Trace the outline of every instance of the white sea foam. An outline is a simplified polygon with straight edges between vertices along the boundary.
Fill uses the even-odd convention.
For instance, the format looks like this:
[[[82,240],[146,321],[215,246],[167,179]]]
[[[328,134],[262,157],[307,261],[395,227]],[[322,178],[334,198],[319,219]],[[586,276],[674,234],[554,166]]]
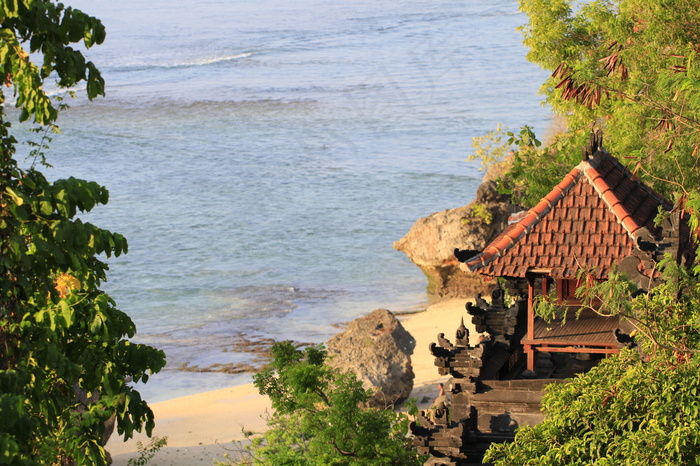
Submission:
[[[242,53],[229,56],[209,58],[200,60],[196,60],[191,64],[200,65],[206,65],[218,63],[222,62],[226,62],[241,59],[251,57],[253,53],[247,52],[246,53]],[[182,66],[187,66],[187,64],[183,64]]]
[[[198,66],[203,66],[214,65],[221,63],[233,62],[237,60],[240,60],[251,57],[253,54],[249,51],[244,53],[238,53],[234,55],[228,55],[216,57],[198,58],[160,65],[151,65],[155,67],[168,68],[186,68]]]
[[[161,69],[166,70],[207,66],[222,63],[233,62],[254,56],[252,52],[245,52],[232,55],[205,57],[207,58],[199,57],[183,59],[178,57],[170,61],[163,60],[162,56],[146,57],[127,57],[121,58],[117,61],[109,62],[101,68],[112,72],[125,73],[141,72]]]
[[[206,58],[195,58],[190,60],[180,61],[173,63],[158,65],[151,65],[155,67],[172,68],[182,68],[211,65],[220,63],[233,62],[237,60],[240,60],[251,57],[253,54],[250,52],[241,53],[232,55],[210,57]]]

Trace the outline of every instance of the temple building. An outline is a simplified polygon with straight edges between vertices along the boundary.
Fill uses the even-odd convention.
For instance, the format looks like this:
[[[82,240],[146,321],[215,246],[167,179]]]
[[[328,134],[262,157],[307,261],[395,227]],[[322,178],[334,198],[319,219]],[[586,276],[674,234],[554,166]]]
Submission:
[[[433,455],[430,464],[476,464],[490,442],[507,440],[518,425],[540,423],[539,402],[544,384],[559,381],[588,369],[602,357],[634,344],[630,337],[631,325],[617,317],[605,316],[605,309],[583,309],[574,292],[583,280],[604,281],[615,267],[642,290],[650,290],[659,283],[658,262],[668,253],[680,264],[690,264],[694,251],[687,215],[638,179],[616,159],[602,148],[600,133],[594,133],[581,161],[533,208],[511,215],[507,228],[479,253],[458,255],[463,267],[489,278],[502,278],[506,289],[496,288],[489,303],[479,295],[475,304],[467,303],[467,312],[483,341],[470,347],[466,326],[458,327],[454,345],[441,334],[431,348],[439,373],[452,376],[447,385],[452,402],[429,415],[424,414],[412,428],[421,452]],[[557,319],[548,322],[535,315],[536,298],[543,295],[558,306]]]
[[[574,295],[581,278],[600,280],[606,279],[612,267],[616,267],[642,289],[648,290],[658,284],[659,274],[655,266],[665,254],[671,254],[680,264],[689,263],[693,254],[688,223],[680,209],[674,210],[672,204],[640,181],[618,161],[599,146],[593,146],[592,150],[584,151],[584,160],[570,171],[559,184],[532,209],[511,216],[508,227],[480,253],[464,262],[465,268],[488,277],[501,277],[516,283],[526,283],[527,312],[526,335],[520,340],[527,358],[527,369],[534,370],[534,351],[578,353],[613,353],[619,350],[615,330],[625,325],[616,318],[604,317],[585,309],[576,320],[573,315],[580,302]],[[533,304],[535,296],[548,293],[555,290],[557,303],[572,308],[564,326],[556,322],[548,323],[534,316]],[[657,226],[654,221],[660,211],[668,214],[661,225]]]

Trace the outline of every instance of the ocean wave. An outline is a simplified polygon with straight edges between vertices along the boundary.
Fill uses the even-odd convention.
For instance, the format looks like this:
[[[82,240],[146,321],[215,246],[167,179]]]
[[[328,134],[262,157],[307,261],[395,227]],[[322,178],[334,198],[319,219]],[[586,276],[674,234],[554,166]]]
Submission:
[[[111,72],[117,73],[124,72],[145,71],[161,69],[163,70],[189,68],[204,66],[208,66],[222,63],[233,62],[254,56],[252,52],[237,53],[239,54],[220,56],[194,58],[189,60],[177,61],[170,63],[159,63],[155,62],[145,63],[128,63],[111,65]]]
[[[172,65],[165,65],[164,68],[174,68],[196,66],[200,66],[233,61],[237,60],[251,57],[253,53],[247,52],[233,55],[220,57],[204,58],[198,59],[188,62],[177,63]]]
[[[65,113],[64,118],[78,118],[90,115],[94,118],[104,117],[109,118],[120,118],[126,115],[132,120],[136,118],[159,118],[164,115],[171,119],[190,119],[196,117],[219,117],[230,114],[239,114],[256,115],[289,113],[294,114],[304,111],[309,111],[319,104],[314,98],[284,99],[265,98],[253,99],[196,100],[176,99],[169,96],[139,96],[135,98],[129,94],[124,97],[108,91],[108,98],[90,102],[86,99],[76,99],[68,102],[71,107],[69,111]]]

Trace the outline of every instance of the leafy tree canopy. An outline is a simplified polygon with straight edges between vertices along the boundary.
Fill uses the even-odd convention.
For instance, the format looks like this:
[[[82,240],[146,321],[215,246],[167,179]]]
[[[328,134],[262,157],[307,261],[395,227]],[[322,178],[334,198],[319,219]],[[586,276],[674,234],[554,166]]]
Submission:
[[[248,450],[250,458],[241,464],[259,464],[276,465],[283,464],[306,465],[423,465],[421,458],[410,445],[410,440],[406,436],[408,432],[408,420],[406,415],[389,410],[362,407],[371,397],[371,392],[362,388],[362,383],[352,374],[340,373],[325,364],[326,352],[322,346],[314,346],[301,350],[290,342],[282,342],[274,345],[272,349],[273,360],[269,368],[254,376],[254,382],[260,393],[270,397],[275,412],[268,422],[268,430],[261,436],[254,438]]]
[[[552,384],[542,402],[545,419],[541,425],[519,428],[514,444],[492,445],[487,458],[497,466],[514,465],[644,465],[648,464],[669,465],[694,464],[700,453],[700,396],[700,281],[688,270],[668,258],[660,264],[665,281],[650,293],[641,293],[621,275],[614,273],[608,281],[579,288],[578,293],[584,303],[602,314],[623,317],[635,325],[640,348],[607,358],[592,370],[564,385]]]
[[[15,158],[15,141],[6,114],[6,93],[10,93],[20,111],[20,120],[29,120],[39,125],[54,125],[59,111],[42,87],[47,79],[55,79],[58,86],[67,88],[84,81],[89,99],[105,93],[99,70],[71,45],[81,41],[86,48],[102,42],[106,34],[100,20],[57,2],[31,0],[0,1],[0,81],[8,87],[0,92],[0,287],[0,464],[105,464],[107,459],[102,443],[106,420],[115,415],[118,432],[127,438],[144,427],[150,435],[154,416],[139,394],[126,384],[126,377],[146,381],[150,373],[159,371],[166,363],[163,353],[147,346],[135,344],[124,338],[136,334],[132,319],[116,308],[113,300],[99,289],[109,267],[101,258],[127,252],[126,238],[75,218],[79,212],[87,212],[108,201],[108,191],[96,183],[72,178],[50,182],[34,167],[22,169]]]
[[[518,429],[515,443],[509,444],[492,444],[485,460],[497,466],[525,465],[534,466],[559,465],[603,466],[622,465],[681,465],[696,464],[700,446],[700,407],[698,400],[700,385],[698,360],[676,365],[665,363],[656,358],[644,363],[635,351],[626,350],[622,355],[606,359],[590,371],[566,384],[551,384],[541,403],[548,418],[543,423],[533,427],[525,426]]]
[[[528,23],[521,28],[529,50],[528,59],[553,73],[540,89],[549,105],[566,123],[567,131],[556,136],[547,148],[539,148],[516,136],[510,142],[522,145],[512,175],[520,188],[521,200],[528,205],[535,204],[580,158],[581,149],[594,126],[603,130],[607,150],[628,164],[646,182],[663,194],[672,197],[684,191],[684,187],[700,185],[700,173],[696,168],[700,143],[700,68],[698,61],[700,49],[700,10],[693,0],[602,0],[583,2],[568,0],[520,0],[520,8],[528,16]]]

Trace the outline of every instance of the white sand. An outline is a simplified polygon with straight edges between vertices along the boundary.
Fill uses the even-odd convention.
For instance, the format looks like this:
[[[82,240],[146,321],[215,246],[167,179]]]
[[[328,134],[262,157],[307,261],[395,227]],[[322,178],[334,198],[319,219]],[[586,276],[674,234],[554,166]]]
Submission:
[[[159,451],[149,464],[160,466],[211,465],[214,458],[222,460],[227,451],[236,448],[232,441],[245,439],[242,430],[261,431],[265,426],[264,416],[270,409],[269,399],[258,394],[252,383],[175,399],[150,405],[156,417],[156,426],[152,435],[168,438],[166,447]],[[415,376],[412,396],[419,400],[419,406],[423,408],[430,402],[423,399],[432,400],[437,396],[436,383],[446,381],[449,377],[439,375],[432,356],[429,351],[429,344],[437,341],[437,333],[444,333],[449,340],[454,342],[454,334],[466,312],[464,308],[466,300],[456,299],[435,304],[429,307],[427,311],[399,317],[404,327],[416,339],[416,347],[411,358]],[[113,457],[115,466],[125,466],[130,458],[138,457],[137,440],[148,445],[149,439],[140,433],[126,443],[114,434],[106,447]],[[467,326],[472,332],[472,344],[474,344],[475,333],[468,322]]]

